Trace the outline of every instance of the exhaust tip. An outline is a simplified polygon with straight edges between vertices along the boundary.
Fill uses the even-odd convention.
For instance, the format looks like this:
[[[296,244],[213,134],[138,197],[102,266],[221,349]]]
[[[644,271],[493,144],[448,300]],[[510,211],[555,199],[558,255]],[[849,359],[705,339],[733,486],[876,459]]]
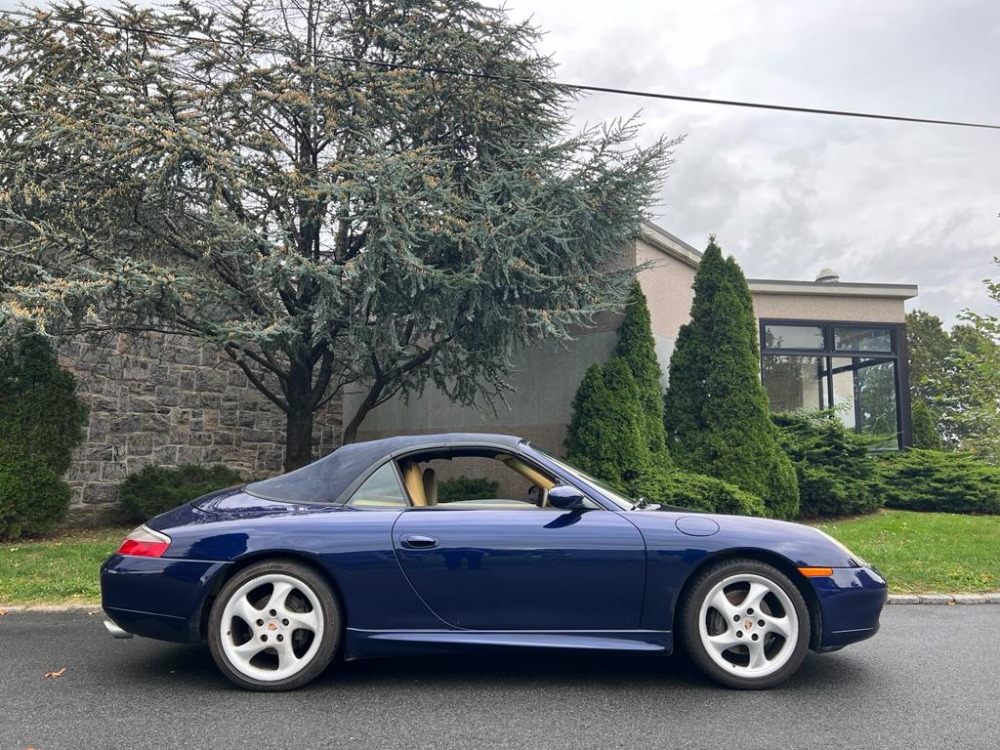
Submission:
[[[120,627],[109,618],[105,617],[103,621],[105,627],[112,636],[117,639],[129,639],[133,638],[133,634],[127,632]]]

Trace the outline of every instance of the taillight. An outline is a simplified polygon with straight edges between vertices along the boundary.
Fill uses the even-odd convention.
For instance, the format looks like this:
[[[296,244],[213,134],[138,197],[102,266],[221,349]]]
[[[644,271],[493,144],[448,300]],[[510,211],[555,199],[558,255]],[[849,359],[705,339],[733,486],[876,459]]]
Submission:
[[[153,530],[143,524],[129,533],[119,548],[118,553],[124,555],[154,557],[161,557],[167,550],[171,541],[169,537]]]

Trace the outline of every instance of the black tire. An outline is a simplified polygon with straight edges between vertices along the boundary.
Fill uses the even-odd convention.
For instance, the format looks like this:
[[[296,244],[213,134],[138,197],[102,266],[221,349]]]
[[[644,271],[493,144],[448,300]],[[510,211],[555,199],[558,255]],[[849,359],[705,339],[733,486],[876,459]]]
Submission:
[[[697,575],[680,605],[677,620],[681,645],[689,658],[708,677],[726,686],[743,689],[763,689],[772,687],[789,678],[800,666],[808,649],[810,634],[809,610],[799,589],[785,574],[771,565],[752,559],[738,559],[716,563]]]
[[[273,692],[292,690],[306,685],[325,670],[338,651],[343,627],[342,611],[336,596],[322,576],[307,566],[287,560],[266,560],[253,564],[238,572],[224,584],[212,607],[208,624],[208,645],[214,661],[226,677],[237,685],[248,690]]]

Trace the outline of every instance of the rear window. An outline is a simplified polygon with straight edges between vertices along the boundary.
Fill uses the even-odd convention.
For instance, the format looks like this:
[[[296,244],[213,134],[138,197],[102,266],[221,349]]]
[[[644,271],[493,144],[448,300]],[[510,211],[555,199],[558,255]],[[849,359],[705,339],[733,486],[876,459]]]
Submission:
[[[309,503],[326,504],[338,502],[345,491],[359,474],[372,464],[372,453],[363,443],[343,447],[307,466],[282,475],[247,485],[246,492],[265,499],[294,503]]]

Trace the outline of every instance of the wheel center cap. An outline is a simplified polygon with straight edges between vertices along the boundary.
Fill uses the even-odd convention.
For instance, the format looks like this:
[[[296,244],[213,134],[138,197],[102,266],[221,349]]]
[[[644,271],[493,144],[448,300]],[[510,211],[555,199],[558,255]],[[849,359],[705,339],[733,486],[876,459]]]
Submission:
[[[754,623],[752,619],[748,618],[744,620],[743,625],[744,630],[750,632],[754,627]]]
[[[274,622],[269,622],[267,625],[267,630],[271,632],[278,630],[278,625]]]

